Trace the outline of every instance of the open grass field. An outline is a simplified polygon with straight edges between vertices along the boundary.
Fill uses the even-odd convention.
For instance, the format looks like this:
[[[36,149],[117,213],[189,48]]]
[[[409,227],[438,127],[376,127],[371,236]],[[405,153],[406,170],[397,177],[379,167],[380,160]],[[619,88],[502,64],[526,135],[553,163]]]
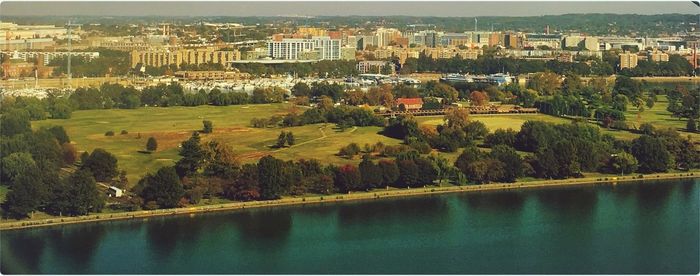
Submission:
[[[283,129],[294,133],[296,145],[292,147],[279,149],[273,147],[282,128],[250,128],[249,123],[252,118],[266,118],[276,114],[283,115],[298,108],[288,104],[264,104],[260,105],[229,106],[170,107],[166,108],[149,107],[132,110],[97,110],[75,111],[70,119],[36,121],[32,123],[34,128],[45,126],[62,125],[79,151],[91,151],[97,148],[103,148],[117,156],[120,169],[125,169],[131,185],[135,184],[145,173],[154,171],[161,167],[174,164],[178,157],[179,145],[195,131],[202,129],[202,120],[211,120],[214,125],[214,132],[210,134],[200,134],[204,142],[215,139],[230,145],[240,156],[242,162],[252,162],[268,154],[284,159],[316,158],[325,162],[339,164],[360,161],[346,159],[335,155],[341,147],[353,142],[360,144],[382,142],[393,146],[401,141],[376,134],[382,129],[378,127],[368,127],[348,129],[341,132],[334,128],[334,124],[317,124]],[[145,147],[147,139],[152,136],[158,141],[158,150],[151,154],[140,153]],[[105,132],[114,130],[115,136],[104,136]],[[123,130],[127,130],[129,134],[119,134]]]
[[[656,104],[650,109],[645,109],[641,114],[635,106],[629,106],[628,110],[625,114],[627,119],[628,124],[638,126],[643,123],[650,123],[659,128],[666,128],[670,127],[676,129],[684,136],[689,135],[696,141],[700,140],[700,134],[685,132],[686,124],[687,123],[686,119],[680,119],[672,117],[670,112],[666,110],[668,106],[668,101],[665,95],[658,95]]]
[[[202,129],[202,120],[211,120],[214,125],[214,133],[201,135],[204,142],[215,139],[231,146],[239,155],[242,162],[253,162],[263,156],[270,154],[282,159],[291,160],[316,158],[326,163],[341,164],[360,162],[357,158],[352,161],[335,155],[341,147],[353,142],[362,146],[367,143],[372,144],[380,141],[388,145],[398,144],[402,141],[378,134],[380,127],[364,127],[348,129],[342,132],[336,129],[334,124],[319,124],[285,128],[250,128],[249,123],[252,118],[266,118],[276,114],[281,115],[294,111],[304,111],[289,104],[261,104],[263,105],[178,107],[159,108],[151,107],[128,110],[119,109],[78,111],[74,112],[71,119],[35,121],[32,127],[37,128],[44,126],[63,125],[79,151],[91,151],[97,148],[104,148],[118,157],[120,169],[126,169],[131,186],[135,184],[145,173],[152,172],[163,166],[172,165],[178,158],[179,144],[190,136],[192,132]],[[653,108],[646,110],[639,115],[637,109],[631,106],[626,113],[627,121],[630,126],[638,127],[641,123],[650,122],[658,128],[672,127],[680,131],[685,128],[685,121],[672,118],[666,109],[668,102],[665,96],[659,96],[658,101]],[[556,123],[569,123],[570,119],[541,114],[517,114],[515,115],[472,115],[471,119],[483,122],[491,130],[512,128],[517,131],[526,120],[535,120]],[[273,147],[281,130],[292,131],[296,139],[296,146],[279,149]],[[639,136],[638,133],[600,128],[604,132],[621,139],[633,139]],[[420,124],[435,126],[444,122],[442,116],[416,117]],[[147,139],[152,136],[158,140],[158,150],[150,154],[140,153],[145,147]],[[453,161],[459,153],[440,154]],[[690,135],[696,141],[700,139],[700,134],[680,133]],[[110,130],[116,134],[110,137],[103,135]],[[123,130],[127,130],[128,134],[119,134]]]

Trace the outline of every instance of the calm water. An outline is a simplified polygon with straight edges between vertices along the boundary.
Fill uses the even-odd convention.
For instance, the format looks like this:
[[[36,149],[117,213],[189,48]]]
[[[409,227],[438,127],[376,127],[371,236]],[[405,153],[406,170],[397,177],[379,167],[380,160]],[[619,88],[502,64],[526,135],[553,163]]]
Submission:
[[[153,218],[148,221],[121,221],[4,232],[1,235],[2,273],[92,273],[96,274],[153,273],[186,274],[197,273],[512,273],[698,273],[700,265],[700,179],[627,185],[477,194],[454,194],[429,197],[265,209],[181,217]]]

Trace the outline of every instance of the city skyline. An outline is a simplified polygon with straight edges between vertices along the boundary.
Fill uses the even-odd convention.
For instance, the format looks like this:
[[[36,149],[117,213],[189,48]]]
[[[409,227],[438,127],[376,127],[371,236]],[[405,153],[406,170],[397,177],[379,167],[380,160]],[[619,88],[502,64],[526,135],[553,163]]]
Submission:
[[[457,2],[418,2],[396,1],[369,2],[365,1],[337,2],[296,2],[286,6],[283,12],[277,7],[293,2],[278,1],[255,2],[245,1],[220,2],[216,1],[197,2],[189,1],[128,2],[62,1],[38,1],[34,2],[14,1],[5,1],[0,4],[0,16],[40,16],[44,15],[65,16],[268,16],[431,16],[454,17],[493,16],[533,16],[591,13],[634,14],[662,14],[677,13],[690,14],[700,9],[690,1],[648,2],[617,1],[613,2],[592,1],[580,2],[553,2],[549,1],[533,2],[495,1],[491,2],[479,1]]]

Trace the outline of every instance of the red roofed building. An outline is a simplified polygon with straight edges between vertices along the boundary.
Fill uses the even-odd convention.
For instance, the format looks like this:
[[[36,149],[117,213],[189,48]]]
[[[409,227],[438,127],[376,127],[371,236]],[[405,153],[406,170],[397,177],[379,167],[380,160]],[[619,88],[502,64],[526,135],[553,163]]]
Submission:
[[[397,99],[396,100],[396,107],[400,110],[416,110],[421,109],[423,105],[423,101],[422,98],[399,98]]]

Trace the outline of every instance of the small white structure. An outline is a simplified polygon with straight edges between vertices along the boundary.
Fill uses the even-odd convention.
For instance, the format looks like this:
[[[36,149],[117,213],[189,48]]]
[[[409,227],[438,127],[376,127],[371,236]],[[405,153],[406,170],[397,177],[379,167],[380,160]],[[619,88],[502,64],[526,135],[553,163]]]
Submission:
[[[119,197],[123,196],[123,190],[118,188],[114,186],[110,186],[108,190],[108,195],[111,197]]]

